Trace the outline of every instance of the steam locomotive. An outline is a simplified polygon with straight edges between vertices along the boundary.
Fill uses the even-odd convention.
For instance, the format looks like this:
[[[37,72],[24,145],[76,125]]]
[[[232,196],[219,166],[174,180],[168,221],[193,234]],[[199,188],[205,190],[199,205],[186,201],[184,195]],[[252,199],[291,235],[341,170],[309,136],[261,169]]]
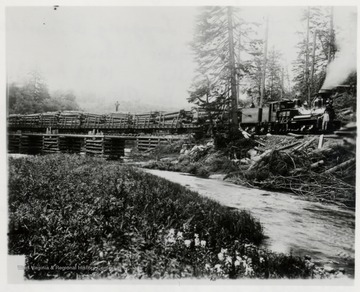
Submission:
[[[175,112],[153,112],[142,114],[121,113],[97,114],[74,111],[54,112],[24,115],[14,114],[8,116],[8,130],[13,131],[20,130],[24,131],[43,132],[49,128],[56,129],[60,132],[84,133],[91,130],[96,130],[105,133],[152,133],[156,131],[166,131],[172,133],[181,133],[202,131],[206,132],[210,124],[225,124],[229,122],[229,117],[225,114],[209,122],[209,112],[199,108],[194,108],[190,111],[182,110]],[[329,91],[322,90],[314,99],[309,108],[296,99],[269,102],[267,106],[258,108],[240,108],[238,112],[239,126],[245,131],[259,134],[292,132],[313,133],[324,132],[322,128],[323,115],[325,111],[330,112],[330,127],[327,131],[334,130],[340,128],[340,122],[335,119],[335,114],[333,110]]]
[[[321,90],[314,98],[310,106],[305,103],[303,104],[299,99],[275,101],[269,102],[267,107],[259,108],[247,108],[241,109],[239,116],[240,124],[244,130],[248,132],[265,133],[283,133],[292,132],[311,133],[330,132],[340,128],[341,122],[336,119],[335,112],[332,106],[331,94],[330,90]],[[329,123],[327,129],[323,129],[324,112],[327,112],[329,116]]]

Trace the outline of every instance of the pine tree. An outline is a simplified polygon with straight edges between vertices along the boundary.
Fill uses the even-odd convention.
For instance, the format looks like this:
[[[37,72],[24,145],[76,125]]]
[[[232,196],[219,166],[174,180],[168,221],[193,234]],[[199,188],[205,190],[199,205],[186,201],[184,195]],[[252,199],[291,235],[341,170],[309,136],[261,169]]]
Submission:
[[[331,13],[331,7],[311,7],[309,13],[309,42],[307,48],[306,36],[306,32],[298,32],[300,40],[297,46],[298,50],[298,57],[293,63],[294,83],[295,81],[294,90],[303,100],[307,100],[310,88],[310,96],[316,94],[319,90],[324,82],[328,60],[333,58],[336,52],[335,37],[335,32],[330,29]],[[302,21],[307,21],[307,17],[308,9],[304,10]],[[308,62],[306,62],[306,55],[308,55]],[[311,55],[314,49],[314,57]],[[314,38],[314,33],[317,36]],[[311,70],[313,66],[314,71]]]
[[[190,88],[188,101],[194,103],[207,110],[212,120],[219,119],[225,113],[232,113],[231,119],[233,124],[237,124],[237,117],[236,113],[237,109],[237,91],[239,88],[239,80],[245,75],[249,73],[248,64],[241,61],[240,56],[241,52],[246,49],[249,43],[249,39],[248,35],[251,31],[248,24],[239,16],[239,10],[232,7],[203,7],[196,21],[194,40],[191,45],[195,55],[195,60],[197,64],[197,73]]]
[[[278,100],[279,100],[282,94],[283,89],[282,82],[282,67],[280,63],[281,53],[277,50],[274,49],[276,48],[272,48],[269,52],[267,64],[266,81],[266,99],[263,101]]]

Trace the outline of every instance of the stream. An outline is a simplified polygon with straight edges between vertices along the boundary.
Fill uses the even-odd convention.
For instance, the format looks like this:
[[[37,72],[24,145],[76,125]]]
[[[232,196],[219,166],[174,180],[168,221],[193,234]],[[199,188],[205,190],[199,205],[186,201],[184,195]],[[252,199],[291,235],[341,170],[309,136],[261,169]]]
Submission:
[[[299,256],[309,255],[315,263],[333,268],[340,268],[345,269],[347,276],[354,277],[355,237],[355,212],[335,206],[304,200],[297,196],[291,194],[272,192],[240,186],[218,179],[204,179],[181,173],[148,169],[141,169],[144,171],[182,185],[193,191],[217,201],[223,205],[233,208],[244,209],[248,211],[262,223],[266,237],[262,246],[274,252],[289,253]]]

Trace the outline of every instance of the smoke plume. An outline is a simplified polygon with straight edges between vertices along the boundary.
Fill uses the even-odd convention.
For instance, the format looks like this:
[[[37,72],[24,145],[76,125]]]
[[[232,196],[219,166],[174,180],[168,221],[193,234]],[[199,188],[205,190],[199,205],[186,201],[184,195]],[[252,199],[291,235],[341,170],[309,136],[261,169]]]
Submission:
[[[338,51],[334,60],[328,65],[327,69],[326,78],[322,87],[322,89],[330,89],[334,87],[343,83],[351,73],[356,72],[357,58],[356,44],[357,40],[357,16],[355,12],[349,14],[348,20],[346,24],[341,28],[336,36],[336,43]]]

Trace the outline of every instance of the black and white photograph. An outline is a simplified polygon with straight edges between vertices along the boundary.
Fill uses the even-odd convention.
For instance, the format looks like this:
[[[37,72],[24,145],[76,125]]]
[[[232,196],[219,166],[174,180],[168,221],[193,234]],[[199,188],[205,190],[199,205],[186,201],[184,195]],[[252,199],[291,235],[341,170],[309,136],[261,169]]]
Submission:
[[[63,1],[4,2],[4,77],[3,84],[4,154],[3,197],[5,254],[8,284],[49,284],[54,283],[163,284],[200,283],[204,285],[263,285],[285,281],[289,285],[336,285],[354,289],[357,270],[355,263],[358,7],[355,0],[336,3],[297,2],[279,5],[256,1],[202,2],[185,5],[180,2],[151,1],[117,2],[83,1],[78,5]]]

